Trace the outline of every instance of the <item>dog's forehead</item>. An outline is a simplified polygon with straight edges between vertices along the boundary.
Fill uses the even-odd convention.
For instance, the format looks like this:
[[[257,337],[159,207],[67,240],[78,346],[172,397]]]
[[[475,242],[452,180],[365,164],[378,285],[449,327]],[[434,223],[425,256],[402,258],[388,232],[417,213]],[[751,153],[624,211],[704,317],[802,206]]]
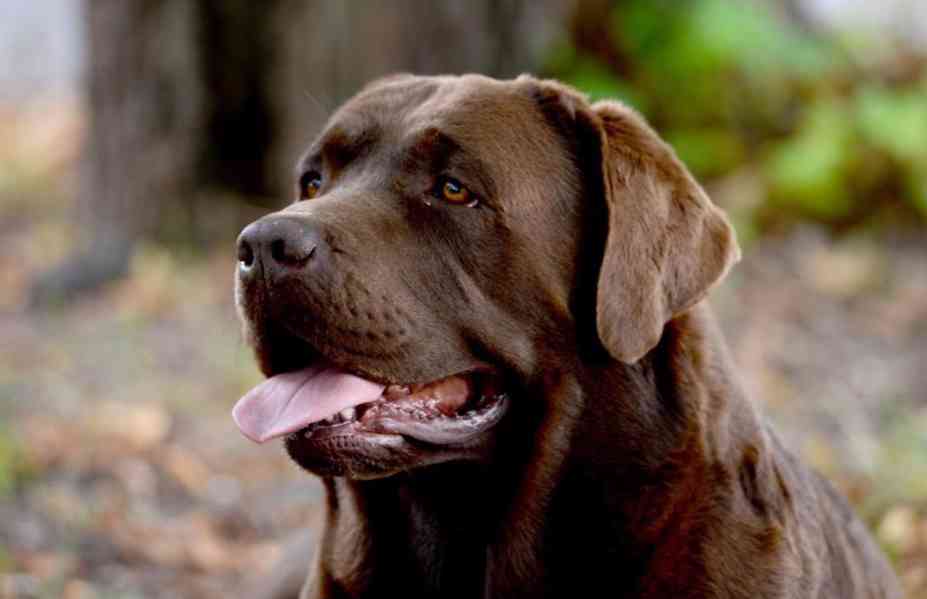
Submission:
[[[478,75],[448,76],[417,76],[405,75],[374,82],[345,103],[332,117],[328,130],[335,130],[351,137],[367,136],[372,132],[389,146],[401,143],[421,133],[439,130],[463,145],[489,153],[511,154],[525,137],[544,134],[543,121],[530,96],[513,81],[501,81]]]
[[[414,129],[421,126],[442,123],[451,126],[471,119],[479,120],[479,110],[490,111],[503,109],[513,100],[514,90],[510,83],[491,79],[478,75],[440,76],[432,77],[400,76],[374,82],[346,103],[338,116],[349,119],[358,117],[373,122],[391,124],[403,130]]]

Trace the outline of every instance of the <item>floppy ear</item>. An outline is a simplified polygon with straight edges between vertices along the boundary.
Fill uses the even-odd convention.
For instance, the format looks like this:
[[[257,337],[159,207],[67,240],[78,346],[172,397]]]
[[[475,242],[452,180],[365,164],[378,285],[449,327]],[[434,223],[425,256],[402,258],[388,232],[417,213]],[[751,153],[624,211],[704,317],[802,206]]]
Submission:
[[[608,230],[597,290],[596,325],[600,341],[614,358],[627,363],[636,362],[658,343],[666,323],[698,302],[741,256],[733,232],[723,213],[715,206],[668,145],[662,141],[636,112],[617,102],[599,102],[592,105],[590,117],[598,131],[601,148],[603,188],[608,211]]]

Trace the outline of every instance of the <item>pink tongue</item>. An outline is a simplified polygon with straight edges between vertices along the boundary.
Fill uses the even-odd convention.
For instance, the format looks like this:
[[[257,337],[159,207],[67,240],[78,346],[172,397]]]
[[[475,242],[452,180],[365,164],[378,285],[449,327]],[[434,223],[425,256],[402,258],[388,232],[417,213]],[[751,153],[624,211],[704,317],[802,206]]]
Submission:
[[[238,401],[233,409],[232,416],[242,433],[251,440],[260,443],[297,431],[313,423],[329,417],[347,408],[374,401],[381,396],[385,386],[358,377],[328,365],[320,365],[297,371],[273,376],[254,388]]]

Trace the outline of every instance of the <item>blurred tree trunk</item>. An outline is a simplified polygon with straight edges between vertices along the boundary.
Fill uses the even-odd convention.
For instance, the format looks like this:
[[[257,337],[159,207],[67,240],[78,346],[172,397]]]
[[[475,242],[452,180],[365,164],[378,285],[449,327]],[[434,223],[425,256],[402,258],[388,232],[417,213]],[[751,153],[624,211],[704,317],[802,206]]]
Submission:
[[[334,107],[371,79],[392,72],[440,73],[477,72],[506,77],[538,68],[544,50],[558,31],[570,3],[558,0],[384,0],[329,2],[318,0],[86,0],[84,11],[89,64],[86,85],[90,122],[76,219],[84,238],[72,258],[39,278],[33,287],[33,300],[39,303],[60,300],[125,274],[136,240],[149,237],[193,243],[217,230],[228,236],[241,222],[242,196],[267,207],[282,201],[291,184],[291,165]]]

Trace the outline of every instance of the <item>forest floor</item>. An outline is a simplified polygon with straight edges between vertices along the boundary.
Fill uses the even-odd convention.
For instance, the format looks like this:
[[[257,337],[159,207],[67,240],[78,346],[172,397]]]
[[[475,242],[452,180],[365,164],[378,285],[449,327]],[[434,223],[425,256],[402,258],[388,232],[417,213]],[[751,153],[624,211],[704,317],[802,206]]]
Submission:
[[[144,244],[133,261],[129,277],[52,311],[26,310],[27,288],[34,276],[63,257],[74,234],[66,206],[73,177],[49,188],[20,164],[0,172],[0,274],[0,598],[223,597],[274,563],[291,531],[319,527],[321,486],[289,462],[278,445],[256,446],[241,438],[228,413],[237,398],[261,378],[242,342],[232,303],[233,233],[210,251],[190,253]],[[806,228],[754,243],[713,300],[747,387],[795,451],[830,476],[850,498],[890,555],[912,599],[927,597],[927,240],[852,237],[835,241],[816,229]],[[74,156],[59,148],[60,156],[43,156],[44,164],[72,163]]]

